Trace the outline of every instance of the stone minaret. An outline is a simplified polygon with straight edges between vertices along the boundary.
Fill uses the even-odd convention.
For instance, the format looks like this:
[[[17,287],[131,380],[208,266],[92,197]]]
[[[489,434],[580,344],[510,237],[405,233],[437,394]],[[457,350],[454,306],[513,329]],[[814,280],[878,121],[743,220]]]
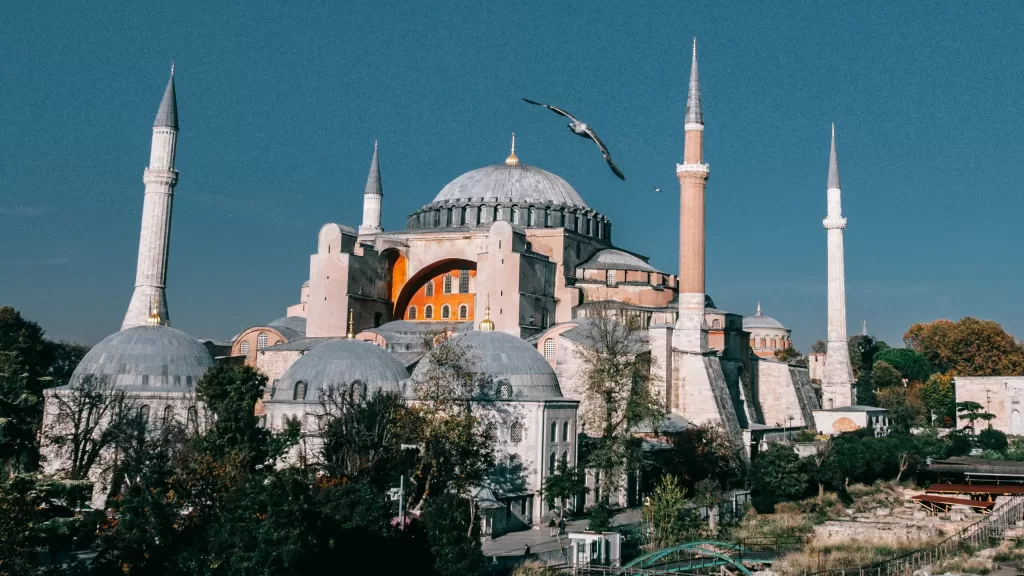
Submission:
[[[676,171],[680,184],[680,267],[678,283],[679,315],[673,340],[675,348],[683,351],[701,353],[707,351],[707,335],[704,324],[705,296],[705,189],[710,167],[703,162],[703,133],[704,129],[696,50],[696,39],[694,39],[691,71],[685,121],[685,142],[683,163],[677,165]]]
[[[841,195],[834,127],[833,123],[827,190],[827,215],[823,222],[827,235],[828,261],[828,339],[822,386],[822,407],[826,409],[847,406],[853,404],[853,373],[849,356],[846,321],[843,231],[847,223],[841,212]]]
[[[157,308],[154,313],[161,319],[163,324],[168,324],[167,299],[165,294],[169,248],[173,194],[179,173],[174,169],[178,124],[173,65],[170,78],[167,85],[154,122],[149,166],[144,172],[145,193],[137,265],[135,288],[130,304],[122,325],[123,329],[147,324],[155,302]]]
[[[360,241],[369,238],[364,238],[383,232],[381,225],[382,189],[379,166],[379,158],[378,145],[375,140],[374,152],[364,193],[363,216],[358,232]]]

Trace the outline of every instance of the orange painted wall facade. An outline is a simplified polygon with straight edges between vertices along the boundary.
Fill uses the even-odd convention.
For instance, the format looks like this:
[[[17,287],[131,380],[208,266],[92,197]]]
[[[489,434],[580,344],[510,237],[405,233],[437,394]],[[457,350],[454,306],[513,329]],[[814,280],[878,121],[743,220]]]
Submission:
[[[421,286],[417,287],[408,304],[399,317],[406,320],[423,321],[446,321],[461,322],[474,320],[475,284],[476,270],[469,270],[470,281],[469,292],[465,293],[459,293],[459,269],[447,272],[440,273],[425,281]],[[451,275],[452,293],[444,293],[444,279],[445,275]],[[442,318],[442,307],[447,304],[450,308],[450,318]],[[467,318],[459,318],[459,308],[463,305],[467,307]],[[433,296],[427,296],[427,285],[433,283]],[[425,311],[428,305],[432,307],[432,317],[427,319]],[[415,318],[412,318],[410,312],[415,307]]]

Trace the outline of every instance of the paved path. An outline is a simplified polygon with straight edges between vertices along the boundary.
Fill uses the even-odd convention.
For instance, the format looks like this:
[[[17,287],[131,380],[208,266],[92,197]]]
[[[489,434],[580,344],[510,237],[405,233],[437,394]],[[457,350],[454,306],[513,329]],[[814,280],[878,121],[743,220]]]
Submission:
[[[529,545],[531,554],[535,554],[554,551],[566,545],[566,536],[552,535],[551,530],[547,525],[537,528],[508,533],[488,541],[482,544],[483,553],[488,556],[519,556],[524,554],[526,545]],[[639,519],[639,509],[631,509],[618,513],[613,519],[613,525],[623,525],[636,523]],[[567,521],[567,532],[579,532],[585,530],[589,523],[588,519]]]

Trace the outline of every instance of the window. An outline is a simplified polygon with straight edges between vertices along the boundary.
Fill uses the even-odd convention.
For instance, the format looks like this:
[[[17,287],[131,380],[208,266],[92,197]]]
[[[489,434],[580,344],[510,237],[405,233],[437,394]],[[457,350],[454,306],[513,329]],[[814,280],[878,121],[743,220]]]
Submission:
[[[276,340],[274,345],[276,346],[281,344],[284,342],[280,340]]]
[[[767,346],[766,342],[766,338],[762,337],[759,341],[759,347],[764,350]]]
[[[496,207],[496,211],[495,220],[498,221],[503,219],[503,208],[500,204]]]
[[[568,466],[568,451],[563,451],[561,458],[561,462],[562,466],[567,468]]]
[[[350,387],[350,400],[354,403],[359,403],[365,401],[367,389],[365,384],[362,382],[357,380],[352,383]]]
[[[408,310],[408,319],[412,320],[416,320],[417,318],[417,310],[415,306],[410,306]]]
[[[527,210],[527,227],[531,227],[535,225],[534,218],[535,211],[533,207],[529,207]]]
[[[469,292],[469,287],[470,275],[469,270],[460,270],[459,275],[459,293],[465,294]]]
[[[463,211],[463,220],[462,224],[465,226],[469,226],[471,223],[471,208],[468,206],[466,206]]]
[[[150,412],[150,405],[142,405],[139,409],[139,415],[144,424],[148,424],[149,420]]]
[[[382,320],[383,316],[382,313],[378,312],[374,314],[374,327],[378,327],[382,324]]]
[[[258,423],[259,427],[263,428],[267,428],[267,415],[265,414],[259,417]]]
[[[551,217],[551,210],[546,208],[545,213],[545,226],[550,227],[552,218]]]
[[[564,421],[562,427],[562,441],[564,442],[568,441],[569,433],[569,423],[568,421]]]
[[[454,214],[453,212],[453,208],[449,208],[447,209],[446,218],[446,226],[452,226],[453,224],[453,218]]]
[[[243,341],[240,346],[240,353],[243,355],[249,355],[250,351],[250,343],[247,341]]]
[[[302,429],[307,432],[311,432],[315,430],[315,416],[312,414],[306,414],[303,420]]]
[[[449,273],[443,276],[443,293],[448,294],[452,293],[452,277]]]
[[[770,341],[771,348],[773,349],[777,348],[777,341],[775,338],[771,338]]]
[[[556,452],[551,452],[549,459],[549,474],[553,474],[555,470],[556,466]]]
[[[435,210],[433,213],[433,226],[435,227],[439,227],[440,225],[440,210]]]
[[[425,306],[424,311],[424,319],[428,319],[428,320],[433,318],[433,309],[432,305],[427,305]]]
[[[513,444],[518,444],[522,442],[523,438],[523,427],[522,423],[518,422],[514,422],[510,428],[510,442]]]
[[[468,307],[466,304],[462,304],[459,308],[459,319],[467,319],[468,317]]]
[[[545,359],[550,361],[555,359],[556,344],[555,343],[554,338],[550,338],[544,341],[543,354]]]
[[[293,400],[300,401],[305,401],[307,388],[305,381],[300,381],[295,384],[293,395]]]
[[[429,281],[426,285],[424,289],[425,293],[425,296],[429,297],[433,297],[434,295],[434,286],[433,281]]]
[[[444,319],[450,319],[450,307],[448,304],[444,304],[441,309],[441,318]]]
[[[174,409],[172,405],[167,405],[164,410],[161,422],[161,426],[166,426],[174,421]]]
[[[716,319],[712,321],[712,323],[711,328],[716,329],[720,329],[721,327],[721,323],[719,319]]]
[[[514,225],[519,223],[519,209],[516,207],[512,207],[511,210],[511,221]]]
[[[548,314],[547,310],[542,310],[541,313],[541,327],[545,329],[548,328],[548,320],[549,322]]]
[[[549,438],[551,442],[555,442],[557,439],[557,422],[551,422],[550,427],[550,433]]]
[[[506,399],[511,398],[512,394],[512,388],[510,383],[506,381],[502,381],[499,385],[498,394],[500,398]]]
[[[606,286],[611,287],[615,286],[615,274],[614,270],[606,270]]]
[[[197,425],[197,410],[195,406],[190,406],[187,410],[186,423],[187,427],[192,428]]]
[[[262,349],[267,347],[268,343],[269,336],[266,332],[262,332],[258,335],[257,342],[257,348]]]

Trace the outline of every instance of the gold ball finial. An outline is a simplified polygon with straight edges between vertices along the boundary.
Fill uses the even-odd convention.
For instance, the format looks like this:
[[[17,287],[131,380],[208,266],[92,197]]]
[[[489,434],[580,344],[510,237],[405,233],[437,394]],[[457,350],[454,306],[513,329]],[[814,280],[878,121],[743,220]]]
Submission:
[[[147,320],[147,325],[162,325],[163,322],[159,313],[159,295],[155,295],[153,299],[151,305],[151,313]]]
[[[489,293],[486,300],[484,319],[480,322],[479,327],[479,331],[493,331],[495,327],[494,323],[490,320],[489,315],[490,310],[489,301]]]
[[[520,164],[519,160],[515,153],[515,133],[512,133],[511,144],[511,152],[509,156],[505,159],[505,164],[509,166],[516,166]]]
[[[354,314],[352,308],[349,311],[349,318],[347,338],[352,339],[355,337],[354,331]]]

